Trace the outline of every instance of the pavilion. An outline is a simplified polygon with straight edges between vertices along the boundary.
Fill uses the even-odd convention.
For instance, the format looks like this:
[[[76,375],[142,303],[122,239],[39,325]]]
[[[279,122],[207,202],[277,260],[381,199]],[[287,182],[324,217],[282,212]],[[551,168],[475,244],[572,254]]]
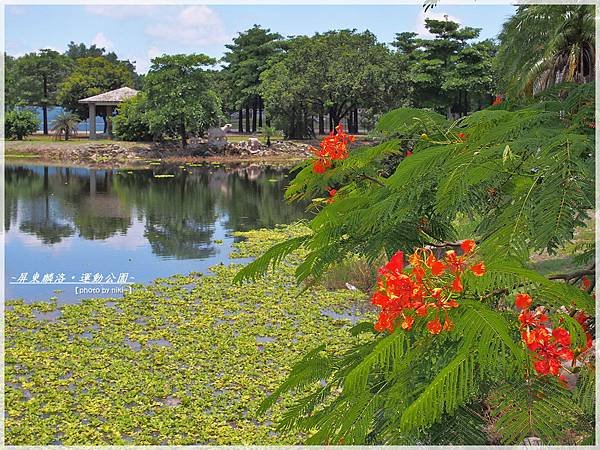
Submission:
[[[113,108],[117,106],[122,102],[135,96],[140,91],[128,87],[124,87],[110,91],[83,99],[79,100],[79,103],[89,104],[89,124],[90,126],[89,139],[96,139],[96,106],[104,107],[106,111],[106,115],[108,122],[108,128],[109,136],[111,133],[111,126],[110,117],[112,116]]]

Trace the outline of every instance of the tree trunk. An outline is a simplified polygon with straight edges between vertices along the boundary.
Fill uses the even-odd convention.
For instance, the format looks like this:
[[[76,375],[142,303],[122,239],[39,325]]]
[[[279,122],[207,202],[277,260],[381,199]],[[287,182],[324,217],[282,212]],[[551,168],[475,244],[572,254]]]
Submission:
[[[69,139],[69,130],[67,129],[65,129],[65,141],[68,141]]]
[[[257,101],[255,100],[253,105],[252,126],[252,132],[255,133],[256,133],[257,125]]]
[[[319,112],[318,123],[319,121],[318,128],[319,126],[318,131],[320,135],[324,135],[325,133],[325,125],[323,112],[322,110]]]
[[[354,110],[354,118],[353,120],[354,128],[353,132],[356,134],[360,133],[359,132],[358,110],[356,107]]]
[[[243,133],[243,110],[240,108],[238,112],[238,133]]]
[[[185,149],[187,145],[186,135],[186,131],[185,122],[184,118],[182,116],[180,123],[180,129],[181,143],[182,149]]]
[[[259,98],[259,106],[258,113],[259,111],[258,120],[258,127],[261,128],[262,128],[263,124],[263,102],[262,98]]]
[[[330,109],[329,114],[329,131],[330,133],[334,131],[334,125],[332,112]]]
[[[44,98],[42,107],[43,113],[43,133],[44,135],[48,135],[48,114],[47,110],[48,108],[47,101],[48,97],[47,76],[43,75],[43,94]]]
[[[251,129],[250,124],[250,110],[249,106],[246,106],[245,111],[246,116],[245,118],[246,128],[246,132],[250,132]]]
[[[335,133],[335,127],[340,123],[341,119],[338,114],[335,110],[330,111],[331,123],[330,129]]]

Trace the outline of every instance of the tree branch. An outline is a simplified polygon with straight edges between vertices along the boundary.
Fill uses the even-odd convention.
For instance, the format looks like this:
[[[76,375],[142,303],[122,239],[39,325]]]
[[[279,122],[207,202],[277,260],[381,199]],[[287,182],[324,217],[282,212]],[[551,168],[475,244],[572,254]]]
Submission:
[[[361,174],[362,177],[375,183],[383,187],[386,185],[381,181],[369,175],[365,174]]]
[[[569,280],[582,278],[583,276],[590,275],[595,275],[595,264],[592,264],[591,266],[585,269],[582,269],[568,273],[550,275],[547,279],[554,280],[562,280],[569,281]]]

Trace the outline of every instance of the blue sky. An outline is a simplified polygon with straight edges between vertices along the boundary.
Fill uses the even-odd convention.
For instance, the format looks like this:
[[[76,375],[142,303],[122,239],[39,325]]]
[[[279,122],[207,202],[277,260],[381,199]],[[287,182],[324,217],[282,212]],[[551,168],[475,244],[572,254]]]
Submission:
[[[64,51],[69,41],[94,43],[117,53],[120,58],[135,60],[138,71],[146,73],[151,58],[166,53],[204,53],[217,58],[221,57],[228,42],[240,32],[257,23],[285,36],[327,31],[331,29],[354,28],[361,31],[367,29],[375,33],[381,42],[391,42],[396,32],[413,31],[424,34],[424,17],[442,18],[445,14],[464,25],[482,28],[481,39],[496,37],[503,22],[514,13],[516,7],[509,5],[441,5],[425,13],[420,5],[229,5],[193,5],[171,6],[147,5],[122,6],[114,5],[28,5],[6,6],[5,44],[7,53],[17,56],[43,47]]]

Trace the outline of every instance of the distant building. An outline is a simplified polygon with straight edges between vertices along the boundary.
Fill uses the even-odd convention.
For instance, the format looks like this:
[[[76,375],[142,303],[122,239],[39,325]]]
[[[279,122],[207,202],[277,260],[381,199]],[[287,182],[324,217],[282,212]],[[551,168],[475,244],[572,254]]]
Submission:
[[[108,126],[107,130],[110,137],[112,134],[112,126],[110,118],[112,115],[113,109],[122,102],[131,98],[138,94],[139,91],[128,87],[124,87],[110,91],[83,99],[79,100],[79,103],[89,104],[89,123],[90,127],[89,136],[90,139],[96,139],[96,107],[104,107],[106,111],[106,115],[108,122]]]

